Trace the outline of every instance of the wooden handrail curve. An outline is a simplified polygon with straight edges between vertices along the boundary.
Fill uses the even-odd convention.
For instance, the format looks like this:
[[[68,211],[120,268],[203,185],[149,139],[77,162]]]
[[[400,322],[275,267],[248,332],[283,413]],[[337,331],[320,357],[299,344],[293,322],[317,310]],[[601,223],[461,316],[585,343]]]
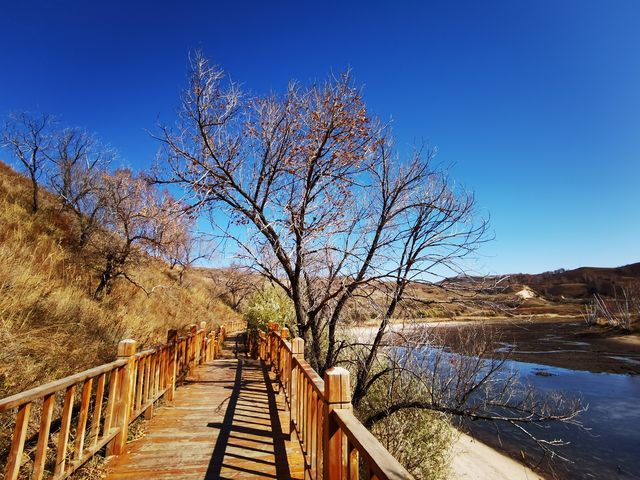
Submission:
[[[304,358],[304,341],[298,337],[289,341],[289,331],[284,327],[281,332],[276,323],[269,323],[268,332],[260,332],[256,339],[249,341],[258,343],[253,347],[260,359],[269,364],[275,373],[291,416],[290,429],[297,434],[305,460],[305,478],[331,480],[355,480],[360,478],[386,480],[413,479],[409,473],[355,416],[352,408],[349,372],[343,368],[335,367],[328,370],[322,379]]]
[[[137,343],[133,340],[124,340],[119,343],[117,360],[8,397],[0,400],[0,414],[13,416],[14,430],[5,468],[5,480],[15,480],[20,475],[38,480],[46,477],[57,480],[65,479],[105,446],[109,455],[122,454],[126,443],[129,425],[143,413],[147,419],[152,416],[155,403],[163,396],[168,402],[172,400],[175,389],[195,366],[216,358],[227,333],[244,329],[246,322],[233,322],[227,328],[223,325],[213,329],[208,322],[201,322],[199,326],[192,324],[182,336],[175,330],[169,330],[166,344],[136,353]],[[58,430],[54,461],[48,460],[48,448],[51,441],[52,425]],[[25,445],[32,448],[25,454]]]

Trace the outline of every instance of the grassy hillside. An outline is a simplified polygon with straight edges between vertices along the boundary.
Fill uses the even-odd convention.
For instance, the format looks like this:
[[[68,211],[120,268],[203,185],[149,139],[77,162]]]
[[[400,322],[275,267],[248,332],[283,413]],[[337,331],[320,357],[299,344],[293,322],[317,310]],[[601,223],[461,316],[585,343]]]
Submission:
[[[99,302],[91,298],[98,282],[97,274],[86,267],[86,252],[74,250],[72,239],[74,234],[72,218],[63,213],[55,196],[42,192],[42,209],[33,215],[30,210],[30,185],[24,177],[0,161],[0,345],[0,398],[14,393],[113,359],[118,341],[124,338],[135,338],[143,347],[164,341],[168,328],[181,328],[190,323],[206,320],[221,323],[237,314],[214,298],[212,281],[200,272],[187,273],[182,286],[177,283],[177,274],[164,263],[153,259],[133,273],[137,281],[154,289],[150,296],[124,280],[116,282],[112,291]]]

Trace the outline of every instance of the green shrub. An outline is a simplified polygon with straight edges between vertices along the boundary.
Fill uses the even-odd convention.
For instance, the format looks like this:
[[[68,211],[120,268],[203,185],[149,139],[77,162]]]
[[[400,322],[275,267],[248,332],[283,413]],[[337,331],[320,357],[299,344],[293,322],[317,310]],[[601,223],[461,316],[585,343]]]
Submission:
[[[244,313],[247,319],[247,327],[250,334],[255,335],[258,330],[266,331],[269,322],[273,322],[278,323],[281,327],[286,326],[291,330],[295,327],[295,313],[292,302],[280,287],[266,284],[263,288],[253,293],[248,299],[244,309]],[[292,331],[292,335],[296,332]]]

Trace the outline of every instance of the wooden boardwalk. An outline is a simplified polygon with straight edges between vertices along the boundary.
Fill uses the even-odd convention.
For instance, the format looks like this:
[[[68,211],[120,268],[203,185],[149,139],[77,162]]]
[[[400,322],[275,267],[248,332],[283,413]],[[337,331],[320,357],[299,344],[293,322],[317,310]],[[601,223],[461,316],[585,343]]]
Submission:
[[[213,329],[204,320],[199,326],[190,324],[188,332],[169,331],[166,344],[138,352],[136,340],[126,338],[118,343],[118,360],[0,399],[0,414],[7,413],[15,422],[4,478],[8,480],[49,478],[64,480],[105,447],[108,458],[104,479],[193,479],[244,478],[289,479],[356,478],[387,480],[407,480],[413,477],[363,425],[352,411],[349,371],[340,367],[329,368],[322,379],[304,358],[305,345],[302,338],[289,339],[289,331],[270,323],[269,330],[249,339],[252,351],[262,360],[250,360],[244,353],[226,349],[220,354],[220,345],[238,345],[237,338],[227,336],[224,324]],[[141,414],[150,418],[143,437],[127,443],[131,425]],[[277,372],[277,377],[264,367],[261,361],[269,363]],[[230,324],[230,332],[240,331],[245,325]],[[169,405],[157,407],[163,397],[172,399]],[[53,422],[53,414],[60,409],[62,415]],[[40,410],[41,416],[31,416],[31,410]],[[30,429],[37,431],[37,445],[35,439]],[[292,405],[290,413],[284,403]]]
[[[288,435],[289,415],[284,405],[284,397],[276,393],[277,385],[273,376],[256,360],[249,359],[242,352],[237,355],[230,349],[225,349],[221,358],[196,367],[183,386],[176,390],[175,397],[171,404],[159,407],[147,425],[146,435],[126,445],[126,453],[110,458],[107,467],[107,479],[216,479],[263,478],[302,479],[304,475],[304,460],[295,433]],[[233,346],[236,340],[232,336],[226,340],[228,345]]]

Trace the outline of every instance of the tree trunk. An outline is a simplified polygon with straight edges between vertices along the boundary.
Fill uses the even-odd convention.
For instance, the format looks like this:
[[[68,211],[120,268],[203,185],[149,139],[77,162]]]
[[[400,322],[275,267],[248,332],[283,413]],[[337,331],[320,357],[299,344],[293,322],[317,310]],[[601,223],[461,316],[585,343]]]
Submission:
[[[313,367],[319,374],[323,378],[326,370],[325,366],[327,362],[322,362],[322,341],[321,334],[318,328],[317,319],[314,319],[311,323],[312,341],[311,349],[312,351],[312,357],[314,362]]]
[[[112,261],[108,261],[104,270],[101,275],[100,282],[96,289],[94,293],[94,299],[99,300],[102,296],[104,291],[108,286],[110,282],[114,276],[114,266]]]
[[[32,173],[31,177],[33,189],[32,202],[32,212],[35,213],[37,212],[39,207],[38,198],[38,184],[37,180],[33,174]]]
[[[80,229],[80,234],[78,242],[78,247],[79,249],[83,249],[86,245],[88,241],[88,232],[86,229],[81,226]]]

